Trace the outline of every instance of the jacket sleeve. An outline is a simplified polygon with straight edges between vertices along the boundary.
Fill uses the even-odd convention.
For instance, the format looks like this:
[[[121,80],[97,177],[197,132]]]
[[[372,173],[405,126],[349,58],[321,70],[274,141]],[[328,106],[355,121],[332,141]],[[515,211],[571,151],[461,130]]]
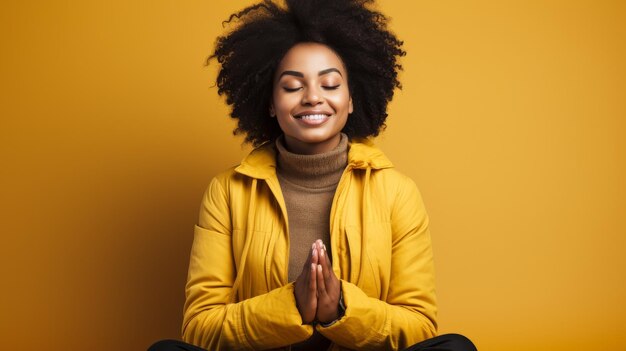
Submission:
[[[436,335],[436,303],[434,289],[434,269],[432,259],[431,239],[428,228],[428,218],[419,192],[413,181],[405,177],[400,184],[391,212],[392,242],[391,272],[389,292],[385,301],[367,296],[360,288],[349,282],[341,280],[342,292],[346,308],[344,316],[337,322],[329,327],[317,326],[318,331],[340,346],[362,350],[393,350],[402,349]]]
[[[303,324],[296,306],[292,283],[258,296],[235,303],[230,303],[230,293],[236,275],[231,236],[232,230],[228,196],[219,180],[214,178],[205,194],[200,211],[199,224],[195,228],[190,258],[182,332],[183,341],[211,350],[225,349],[232,350],[277,348],[305,340],[314,332],[311,326]]]

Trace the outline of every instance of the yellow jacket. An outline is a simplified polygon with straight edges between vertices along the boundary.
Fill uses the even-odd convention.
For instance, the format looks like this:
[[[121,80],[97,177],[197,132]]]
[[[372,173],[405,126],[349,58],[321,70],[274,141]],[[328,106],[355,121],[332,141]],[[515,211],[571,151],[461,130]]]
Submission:
[[[330,225],[333,270],[340,280],[346,312],[339,321],[328,327],[303,325],[295,302],[293,283],[288,283],[289,237],[286,207],[276,173],[275,149],[273,144],[267,144],[254,150],[237,166],[215,177],[211,182],[204,196],[191,250],[182,332],[184,341],[209,349],[267,349],[285,347],[311,337],[314,328],[333,342],[333,349],[400,349],[436,335],[436,307],[431,244],[427,216],[419,193],[413,181],[397,172],[382,152],[367,141],[350,143],[348,154],[348,164],[340,180],[332,203]]]

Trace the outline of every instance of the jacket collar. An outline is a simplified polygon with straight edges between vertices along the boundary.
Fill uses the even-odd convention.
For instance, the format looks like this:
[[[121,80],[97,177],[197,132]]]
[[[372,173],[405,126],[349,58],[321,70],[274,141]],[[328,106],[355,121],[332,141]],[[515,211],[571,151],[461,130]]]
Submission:
[[[262,179],[266,179],[276,176],[276,148],[274,142],[268,142],[256,148],[245,157],[239,166],[235,167],[236,172],[253,178]],[[377,169],[392,168],[393,165],[380,149],[374,146],[373,142],[369,139],[354,139],[349,141],[348,154],[348,169]]]

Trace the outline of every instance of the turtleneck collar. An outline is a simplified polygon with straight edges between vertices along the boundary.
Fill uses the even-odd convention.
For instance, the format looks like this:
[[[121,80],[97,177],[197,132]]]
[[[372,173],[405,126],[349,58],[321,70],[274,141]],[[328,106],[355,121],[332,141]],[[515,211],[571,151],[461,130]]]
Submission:
[[[348,136],[342,133],[339,144],[334,150],[322,154],[308,155],[296,154],[288,151],[285,146],[283,135],[276,140],[277,156],[277,170],[278,176],[293,184],[307,188],[318,189],[337,185],[347,164],[348,158]]]

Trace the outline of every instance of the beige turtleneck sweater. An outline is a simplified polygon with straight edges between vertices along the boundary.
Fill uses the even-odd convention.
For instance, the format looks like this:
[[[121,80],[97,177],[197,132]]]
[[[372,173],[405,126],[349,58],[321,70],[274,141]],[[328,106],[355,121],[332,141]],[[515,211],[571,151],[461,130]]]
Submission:
[[[339,145],[333,150],[327,153],[312,155],[302,155],[289,152],[285,147],[283,136],[277,139],[276,144],[278,152],[277,159],[277,174],[285,202],[288,216],[290,251],[288,273],[289,282],[295,281],[302,271],[303,266],[311,252],[311,246],[315,240],[320,239],[325,243],[330,243],[330,212],[334,195],[341,176],[347,164],[348,137],[342,133]],[[291,346],[291,350],[326,350],[331,342],[315,330],[313,334],[309,339]],[[331,245],[326,245],[329,250]]]
[[[290,250],[288,276],[290,282],[295,281],[300,274],[315,240],[320,239],[326,244],[330,242],[330,213],[332,202],[338,183],[347,164],[348,137],[342,133],[339,145],[333,150],[327,153],[312,155],[304,155],[291,153],[285,148],[283,136],[276,140],[277,152],[277,175],[285,201],[288,217],[290,237]],[[329,250],[330,245],[326,245]]]

